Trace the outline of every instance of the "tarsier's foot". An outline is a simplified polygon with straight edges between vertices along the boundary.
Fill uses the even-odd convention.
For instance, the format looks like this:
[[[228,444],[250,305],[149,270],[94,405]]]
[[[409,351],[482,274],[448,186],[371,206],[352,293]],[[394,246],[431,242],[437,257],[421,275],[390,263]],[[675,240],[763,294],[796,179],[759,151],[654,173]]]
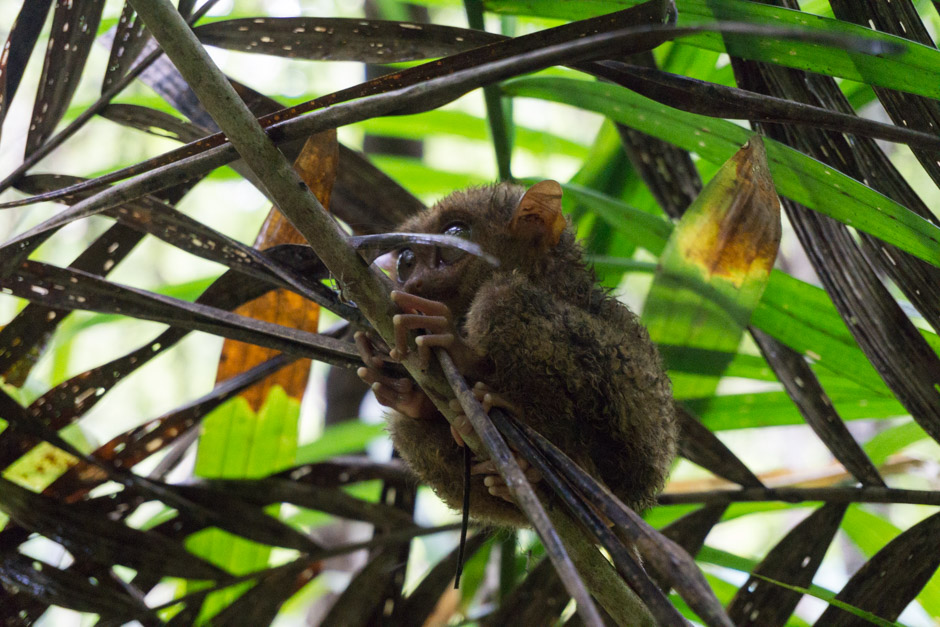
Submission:
[[[484,475],[484,484],[491,495],[501,498],[511,503],[516,503],[492,459],[473,464],[470,471],[472,475]],[[512,413],[518,413],[517,408],[482,382],[478,382],[472,390],[476,399],[480,402],[487,413],[494,407],[502,408]],[[473,432],[473,428],[466,416],[460,413],[451,426],[452,435],[459,446],[464,446],[463,436],[468,436]],[[542,476],[538,470],[531,466],[527,460],[514,453],[514,458],[530,483],[535,483],[541,480]],[[460,410],[459,402],[455,400],[450,403],[452,408]]]
[[[460,372],[467,376],[471,375],[483,358],[465,343],[456,328],[453,316],[448,306],[441,302],[427,299],[400,291],[391,291],[391,300],[402,309],[404,313],[395,315],[393,319],[395,338],[395,345],[389,353],[392,359],[399,361],[409,352],[408,341],[408,332],[423,329],[426,333],[415,338],[421,368],[427,368],[430,362],[432,348],[441,347],[446,349]]]
[[[363,332],[357,332],[354,337],[356,345],[365,365],[357,370],[358,376],[371,387],[379,403],[384,406],[389,407],[411,418],[431,418],[437,415],[436,408],[424,392],[409,378],[390,377],[382,373],[385,360],[379,354],[386,354],[383,346],[379,345]]]

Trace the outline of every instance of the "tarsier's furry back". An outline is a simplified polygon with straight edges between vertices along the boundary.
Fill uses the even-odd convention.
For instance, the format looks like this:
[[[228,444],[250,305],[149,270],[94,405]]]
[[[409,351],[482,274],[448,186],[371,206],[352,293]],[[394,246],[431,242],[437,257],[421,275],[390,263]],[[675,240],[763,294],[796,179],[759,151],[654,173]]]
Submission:
[[[467,343],[484,357],[475,372],[464,372],[471,384],[480,380],[518,408],[518,418],[541,432],[634,509],[649,507],[662,487],[675,453],[676,425],[670,386],[658,354],[644,327],[630,310],[597,285],[593,272],[585,266],[580,246],[561,214],[560,185],[547,181],[527,190],[516,185],[502,184],[454,192],[427,212],[407,220],[399,230],[438,234],[455,225],[463,225],[471,239],[500,261],[498,268],[470,255],[454,263],[443,263],[429,252],[419,263],[418,271],[399,282],[401,290],[448,304]],[[449,505],[459,509],[462,499],[462,455],[444,419],[417,420],[394,414],[389,421],[394,443],[406,461]],[[525,524],[515,505],[490,495],[479,476],[471,484],[471,516],[503,524]]]

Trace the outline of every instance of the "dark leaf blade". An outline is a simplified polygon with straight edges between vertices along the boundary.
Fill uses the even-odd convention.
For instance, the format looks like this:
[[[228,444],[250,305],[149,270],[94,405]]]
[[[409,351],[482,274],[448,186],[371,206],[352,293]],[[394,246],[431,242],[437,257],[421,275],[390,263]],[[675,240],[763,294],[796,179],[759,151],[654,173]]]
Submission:
[[[223,310],[118,285],[84,273],[62,269],[27,260],[21,267],[19,277],[24,280],[5,280],[0,283],[14,294],[48,306],[90,310],[102,313],[116,313],[164,323],[192,330],[197,329],[239,340],[348,367],[354,367],[362,363],[358,353],[350,344],[325,336],[299,331],[278,325],[243,317]],[[68,293],[62,288],[69,284]]]
[[[338,296],[319,281],[325,274],[321,271],[310,272],[310,257],[316,257],[298,250],[284,256],[305,263],[304,271],[288,267],[266,254],[229,237],[178,211],[171,205],[150,196],[146,196],[105,211],[106,215],[143,234],[150,234],[182,250],[238,271],[257,280],[268,281],[285,287],[351,321],[363,321],[356,309],[340,302]],[[41,175],[28,177],[16,187],[32,189],[56,181],[73,181],[82,179],[61,175]],[[71,202],[90,196],[90,192],[80,192]],[[173,190],[174,196],[183,194]],[[190,188],[185,185],[182,193]]]
[[[142,21],[136,16],[136,12],[130,2],[126,2],[120,16],[112,44],[109,58],[101,90],[105,92],[121,78],[125,76],[132,65],[150,40],[149,32],[145,29]]]
[[[0,191],[5,190],[49,154],[61,145],[95,116],[99,109],[106,105],[157,59],[162,56],[162,50],[154,47],[118,81],[104,92],[95,102],[81,112],[72,121],[33,152],[17,167],[10,174],[0,181]],[[207,0],[189,20],[195,21],[215,5],[218,0]]]
[[[152,341],[123,356],[64,381],[41,396],[27,409],[31,416],[47,420],[50,427],[56,430],[63,428],[88,411],[124,378],[173,346],[188,333],[188,329],[170,328]],[[270,284],[247,279],[239,273],[230,270],[217,280],[198,298],[197,302],[229,310],[271,289]],[[317,279],[323,275],[323,266],[308,247],[287,246],[269,249],[263,253],[277,262],[290,265],[309,278]],[[35,445],[35,441],[23,437],[13,438],[4,432],[0,437],[0,467],[5,467]]]
[[[9,384],[21,385],[42,353],[48,340],[69,311],[31,303],[11,321],[0,330],[0,370]],[[104,275],[130,253],[143,237],[141,233],[120,224],[116,224],[97,239],[72,263],[70,267],[98,275]]]
[[[551,564],[546,557],[528,573],[526,577],[506,598],[502,599],[497,610],[480,622],[483,627],[497,627],[505,625],[552,625],[556,623],[570,598]]]
[[[679,219],[699,195],[703,186],[700,174],[696,168],[689,152],[650,135],[633,129],[617,122],[616,127],[629,160],[667,215],[674,219]],[[636,55],[630,60],[655,69],[656,63],[652,53]]]
[[[932,48],[936,47],[912,2],[858,3],[835,0],[830,4],[836,17],[923,44]],[[895,124],[935,134],[940,122],[940,107],[935,100],[880,87],[874,87],[877,97]],[[914,153],[918,160],[936,184],[940,185],[940,151],[914,148]]]
[[[406,598],[401,601],[401,607],[396,609],[396,615],[400,616],[405,624],[425,624],[428,618],[434,611],[437,605],[452,583],[458,566],[458,546],[435,565],[422,579],[415,589]],[[480,550],[490,538],[488,533],[478,532],[467,538],[465,560],[468,560]]]
[[[900,143],[923,148],[940,149],[940,138],[927,133],[870,120],[846,113],[776,97],[651,69],[614,62],[606,61],[601,63],[603,69],[596,73],[617,84],[628,88],[650,99],[688,112],[717,118],[742,119],[782,124],[803,125]]]
[[[801,594],[770,584],[755,575],[760,575],[795,586],[809,587],[818,568],[838,529],[846,509],[845,504],[830,504],[821,507],[795,527],[774,547],[754,570],[752,575],[740,589],[728,607],[728,613],[737,626],[756,625],[772,627],[785,624],[801,598]]]
[[[690,555],[694,557],[702,547],[709,532],[721,519],[727,508],[727,504],[716,504],[705,506],[673,522],[661,530],[662,534],[683,548]]]
[[[934,547],[940,530],[940,514],[934,514],[898,536],[861,567],[837,595],[836,599],[864,610],[868,610],[887,620],[895,620],[920,591],[940,565],[940,552],[933,550],[924,551],[925,547]],[[815,624],[837,627],[857,624],[854,616],[830,605]]]
[[[779,26],[799,31],[800,35],[793,38],[744,36],[732,38],[697,35],[689,37],[683,42],[699,48],[741,56],[751,55],[752,59],[818,73],[825,73],[857,81],[878,84],[935,98],[940,96],[940,83],[935,79],[926,79],[926,75],[937,76],[936,51],[924,46],[908,46],[900,39],[832,19],[794,10],[787,10],[757,2],[743,3],[733,0],[679,0],[678,7],[678,27],[694,24],[713,24],[717,20]],[[622,2],[567,2],[559,3],[512,0],[486,0],[489,10],[500,11],[513,7],[507,12],[567,19],[580,19],[596,14],[599,5],[611,10],[620,6]],[[904,50],[897,58],[894,52],[884,55],[873,47],[866,50],[870,55],[858,56],[846,53],[862,42],[868,42],[877,47],[878,42],[897,44]],[[830,39],[830,47],[822,49],[816,44],[820,35],[838,35],[844,38],[839,45]]]
[[[0,56],[0,129],[21,81],[26,64],[32,53],[53,0],[24,0],[19,13],[10,30],[7,41]]]
[[[372,164],[364,154],[340,145],[338,173],[331,203],[331,211],[350,226],[354,232],[363,234],[385,232],[392,230],[407,218],[426,209],[421,201]],[[372,190],[382,190],[380,203]]]
[[[532,428],[522,422],[516,425],[554,467],[563,471],[565,478],[584,495],[590,495],[593,505],[614,523],[619,534],[624,535],[633,543],[644,560],[645,567],[652,571],[656,579],[667,583],[676,589],[707,625],[731,625],[727,615],[692,558],[679,546],[651,527],[594,478],[583,470],[562,451]],[[495,410],[494,414],[499,415],[502,410]],[[514,440],[514,445],[521,446],[519,442]]]
[[[394,482],[406,480],[413,477],[403,462],[394,459],[388,462],[375,462],[363,457],[334,457],[328,461],[299,465],[272,476],[325,488],[333,488],[368,480],[380,480]]]
[[[71,2],[57,2],[39,87],[34,106],[26,146],[26,156],[35,150],[49,137],[64,114],[78,85],[99,24],[104,6],[104,0],[75,0]]]
[[[817,211],[844,222],[907,251],[935,266],[940,266],[940,229],[903,205],[866,186],[838,169],[824,165],[803,153],[775,141],[767,140],[766,146],[775,184],[781,195],[790,197]],[[751,136],[748,131],[728,121],[695,116],[661,105],[623,88],[605,83],[569,79],[532,77],[515,79],[504,84],[503,89],[508,95],[534,97],[567,103],[604,114],[612,119],[656,136],[688,150],[693,150],[711,163],[721,164]]]
[[[720,521],[722,516],[727,509],[727,504],[714,504],[705,506],[686,515],[661,529],[661,534],[679,546],[694,558],[704,545],[705,540],[713,527]],[[670,580],[666,572],[658,569],[650,573],[651,578],[662,589],[667,592],[671,586]]]
[[[398,557],[391,547],[386,547],[381,551],[373,554],[371,560],[352,580],[335,602],[332,608],[321,623],[325,625],[363,625],[368,617],[372,615],[380,608],[376,607],[384,597],[385,579],[389,570],[393,569]]]
[[[380,253],[401,248],[407,246],[432,246],[462,251],[481,258],[491,265],[498,267],[500,262],[496,257],[483,250],[478,244],[460,237],[436,234],[404,233],[386,233],[382,234],[353,236],[349,243],[358,250],[368,252],[367,258],[375,257],[375,253]]]
[[[67,314],[67,310],[59,310],[31,303],[12,321],[0,331],[0,373],[4,373],[8,381],[16,384],[25,378],[42,349],[43,345]],[[146,233],[146,229],[133,229],[118,223],[97,239],[71,263],[69,267],[104,277],[131,252]],[[63,175],[45,174],[24,177],[17,182],[16,188],[34,194],[80,182],[82,178]],[[164,191],[162,195],[177,200],[183,197],[191,188],[190,182]],[[81,195],[62,199],[70,203],[81,199]]]
[[[801,355],[760,330],[752,327],[751,334],[786,389],[787,393],[797,406],[806,421],[838,460],[864,485],[886,486],[874,465],[848,430],[814,373]]]
[[[553,468],[547,456],[536,447],[538,440],[533,437],[534,429],[523,430],[525,425],[517,423],[504,412],[490,410],[490,417],[514,448],[540,472],[543,479],[574,516],[609,554],[614,567],[636,596],[637,603],[645,604],[649,617],[639,608],[616,608],[627,610],[626,615],[616,616],[619,623],[629,619],[633,622],[653,621],[665,625],[682,624],[682,619],[675,607],[668,601],[662,591],[655,585],[640,565],[639,554],[634,550],[636,539],[631,537],[627,541],[616,535],[594,510],[589,507],[588,502],[596,503],[608,495],[600,491],[580,492],[573,490],[565,478],[578,471],[572,468]],[[615,612],[615,608],[610,604],[604,604],[608,612]],[[620,502],[614,501],[615,506]]]
[[[870,137],[858,136],[852,141],[838,133],[825,133],[809,128],[794,128],[787,131],[790,143],[823,162],[835,164],[842,171],[872,187],[934,225],[940,224],[938,219],[889,159],[882,149]],[[864,232],[861,236],[864,254],[873,263],[892,278],[935,330],[940,328],[940,270],[880,241]],[[771,90],[794,100],[818,106],[838,115],[854,115],[852,107],[836,82],[823,76],[811,75],[806,77],[806,84],[802,84],[791,75],[782,75],[779,70],[765,69]],[[896,94],[897,98],[907,104],[893,116],[899,128],[916,128],[932,132],[934,121],[940,122],[940,110],[934,101],[907,94]],[[924,35],[922,25],[910,21],[917,16],[906,2],[887,3],[879,10],[865,5],[864,11],[894,14],[894,18],[874,17],[895,30],[903,30],[902,23],[910,22],[911,33]],[[937,152],[929,146],[911,144],[922,162],[932,175],[940,171],[936,166]],[[852,19],[863,19],[859,13]],[[923,43],[932,44],[928,38]]]
[[[188,552],[180,545],[160,535],[146,533],[99,515],[97,511],[83,509],[74,505],[67,505],[55,499],[30,491],[0,477],[0,508],[18,524],[31,531],[49,538],[63,545],[77,558],[91,560],[103,565],[122,564],[141,571],[157,570],[163,574],[185,578],[214,579],[224,576],[223,572]]]
[[[197,126],[215,132],[218,128],[214,121],[199,101],[194,92],[180,74],[176,67],[164,54],[152,62],[140,75],[140,80],[150,87],[176,110]]]
[[[17,554],[6,553],[0,560],[0,581],[3,587],[24,592],[44,603],[57,605],[78,611],[94,613],[104,618],[124,620],[135,618],[151,625],[156,618],[147,608],[130,597],[117,594],[111,589],[75,572],[63,570],[42,562]],[[18,615],[10,625],[19,624],[23,617]]]
[[[348,18],[283,18],[259,17],[220,21],[196,27],[194,32],[203,44],[234,50],[311,60],[340,61],[357,61],[367,63],[388,63],[410,61],[446,56],[488,44],[502,38],[481,31],[424,23],[401,22]]]
[[[124,468],[130,468],[170,445],[183,436],[199,423],[203,417],[218,406],[266,376],[290,364],[293,360],[289,357],[280,355],[219,384],[208,394],[169,413],[154,419],[111,439],[93,453],[96,458],[109,461]],[[46,494],[56,494],[74,500],[80,493],[88,491],[97,484],[92,481],[86,465],[80,464],[69,470],[53,482],[46,490]],[[155,473],[159,479],[159,469],[166,463],[164,459]]]
[[[283,479],[265,478],[256,480],[248,479],[205,479],[187,486],[187,494],[190,499],[199,501],[196,493],[200,491],[223,495],[229,493],[236,498],[262,506],[282,502],[331,514],[338,517],[368,522],[378,525],[389,525],[399,529],[415,525],[412,515],[382,503],[374,503],[354,497],[340,490],[316,486]]]
[[[680,433],[678,448],[680,454],[687,459],[719,476],[746,487],[762,487],[763,485],[756,475],[728,449],[726,445],[681,404],[676,403],[676,412]]]
[[[166,137],[187,143],[198,140],[206,135],[205,131],[197,125],[187,122],[165,112],[143,106],[130,104],[110,104],[102,109],[99,115],[118,124],[143,131],[161,137]]]
[[[308,559],[299,559],[294,563],[279,567],[259,576],[259,580],[254,587],[239,597],[236,601],[212,618],[211,624],[220,626],[263,625],[271,624],[282,605],[320,572],[320,568],[317,563]]]

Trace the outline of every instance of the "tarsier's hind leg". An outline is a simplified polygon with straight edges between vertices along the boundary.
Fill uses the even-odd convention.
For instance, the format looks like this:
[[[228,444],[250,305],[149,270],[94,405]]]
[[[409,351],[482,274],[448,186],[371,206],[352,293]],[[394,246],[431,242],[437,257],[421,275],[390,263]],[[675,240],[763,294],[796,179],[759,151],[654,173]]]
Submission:
[[[484,484],[488,489],[489,494],[503,499],[511,503],[515,502],[505,482],[499,473],[494,460],[486,460],[475,464],[471,468],[470,475],[483,475]],[[520,409],[483,383],[479,381],[472,389],[474,396],[481,404],[485,412],[489,413],[492,408],[501,408],[516,416],[520,416]],[[524,459],[517,454],[513,454],[516,461],[530,483],[535,483],[541,480],[541,474]],[[452,428],[453,433],[459,445],[463,446],[461,431]],[[460,415],[456,421],[464,425],[472,431],[466,416]],[[463,430],[462,435],[469,435],[469,431]],[[460,409],[458,404],[454,409]]]

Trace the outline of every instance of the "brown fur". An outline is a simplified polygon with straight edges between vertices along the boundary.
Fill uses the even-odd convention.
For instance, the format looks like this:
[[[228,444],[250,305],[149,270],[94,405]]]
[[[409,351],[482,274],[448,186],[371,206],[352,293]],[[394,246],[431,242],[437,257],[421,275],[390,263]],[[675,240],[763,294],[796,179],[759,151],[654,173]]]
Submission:
[[[434,248],[414,249],[420,263],[400,289],[449,305],[468,344],[486,357],[476,372],[464,372],[470,384],[481,380],[523,411],[518,417],[550,439],[589,472],[600,479],[629,506],[639,510],[650,506],[662,488],[676,449],[676,424],[670,385],[656,349],[635,314],[597,285],[593,272],[585,266],[580,246],[568,226],[555,247],[546,252],[521,245],[507,228],[525,189],[516,185],[503,184],[455,192],[424,213],[404,222],[399,231],[439,233],[457,220],[471,227],[471,239],[500,260],[498,269],[470,255],[447,267],[430,263]],[[412,419],[393,412],[389,426],[395,446],[415,471],[450,506],[460,510],[463,494],[462,455],[444,419]],[[489,494],[480,476],[474,476],[471,489],[471,516],[500,524],[526,524],[516,506]]]

